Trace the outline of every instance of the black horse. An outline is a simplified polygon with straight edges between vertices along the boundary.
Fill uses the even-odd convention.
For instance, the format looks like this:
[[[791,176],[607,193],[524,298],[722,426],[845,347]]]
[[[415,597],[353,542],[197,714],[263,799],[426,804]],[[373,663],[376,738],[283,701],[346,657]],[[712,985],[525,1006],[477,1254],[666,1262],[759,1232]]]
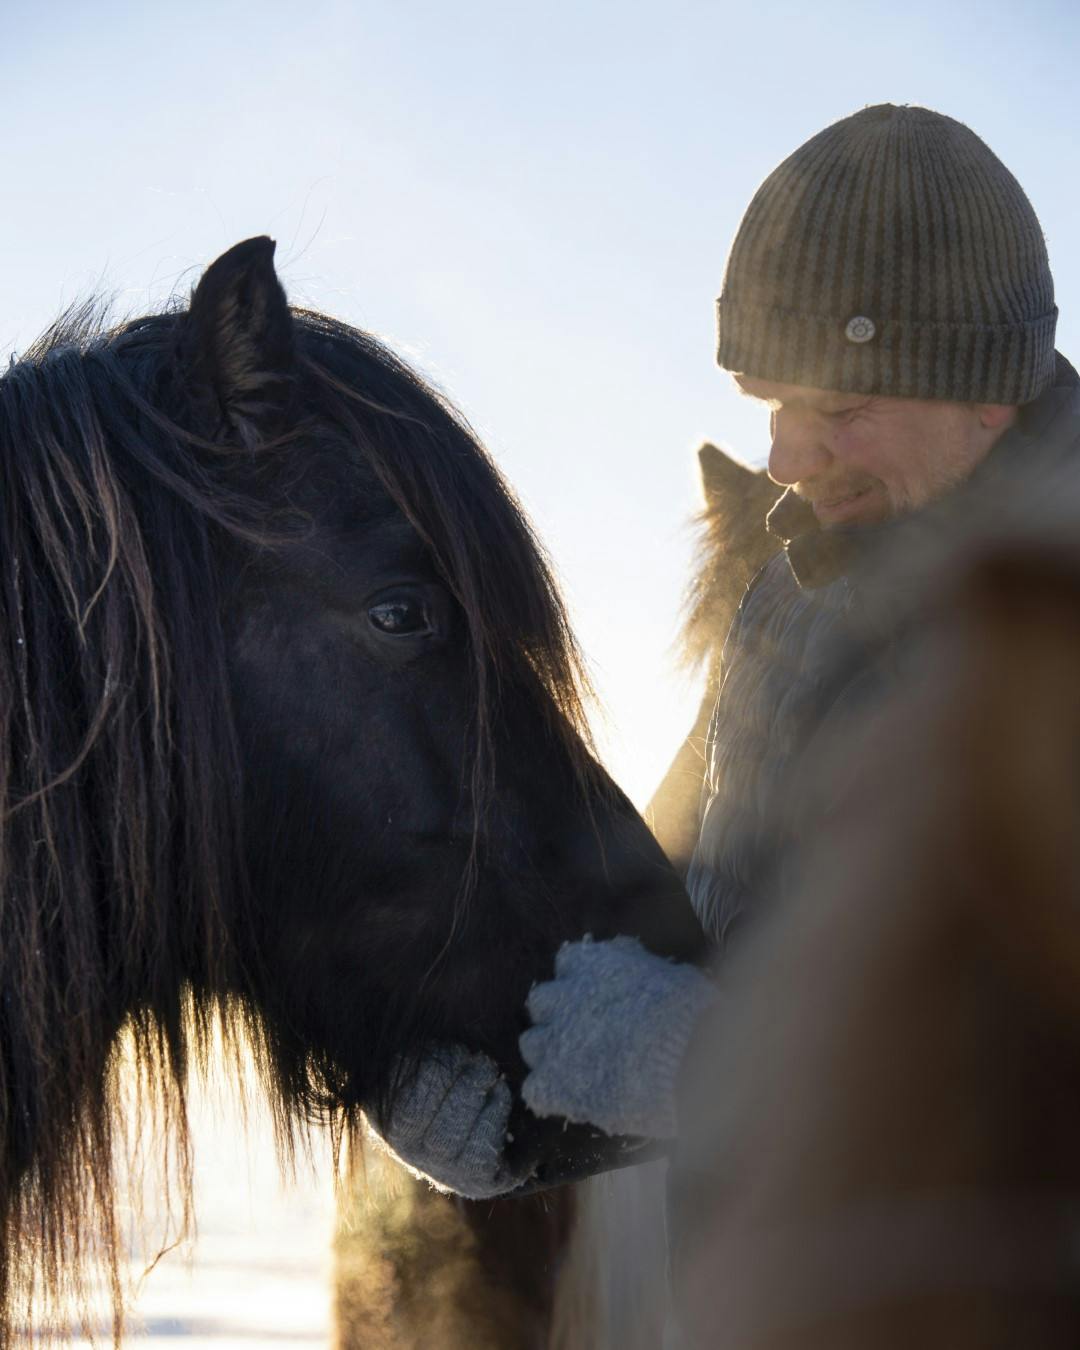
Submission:
[[[693,957],[700,936],[677,880],[642,823],[592,757],[585,734],[580,660],[541,550],[498,472],[452,407],[374,339],[320,314],[290,310],[272,267],[273,243],[257,238],[232,248],[203,275],[189,307],[104,329],[90,308],[67,315],[0,380],[0,1343],[8,1344],[34,1296],[57,1300],[95,1260],[111,1273],[119,1338],[121,1233],[112,1170],[122,1134],[123,1062],[172,1133],[182,1191],[188,1181],[183,1082],[216,1026],[251,1039],[284,1134],[316,1115],[348,1128],[363,1108],[384,1118],[413,1065],[434,1045],[460,1044],[493,1057],[516,1088],[524,1071],[516,1050],[525,994],[567,937],[633,932],[671,956]],[[517,1104],[510,1129],[516,1165],[539,1185],[613,1162],[619,1143],[532,1118]]]

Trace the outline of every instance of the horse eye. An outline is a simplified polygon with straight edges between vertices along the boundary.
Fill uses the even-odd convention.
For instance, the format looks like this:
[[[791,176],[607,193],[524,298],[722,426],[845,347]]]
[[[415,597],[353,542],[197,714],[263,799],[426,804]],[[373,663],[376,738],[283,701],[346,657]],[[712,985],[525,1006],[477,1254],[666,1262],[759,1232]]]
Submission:
[[[410,596],[396,596],[383,599],[371,605],[368,610],[369,623],[379,632],[392,637],[425,635],[433,632],[434,628],[429,616],[427,607],[421,599]]]

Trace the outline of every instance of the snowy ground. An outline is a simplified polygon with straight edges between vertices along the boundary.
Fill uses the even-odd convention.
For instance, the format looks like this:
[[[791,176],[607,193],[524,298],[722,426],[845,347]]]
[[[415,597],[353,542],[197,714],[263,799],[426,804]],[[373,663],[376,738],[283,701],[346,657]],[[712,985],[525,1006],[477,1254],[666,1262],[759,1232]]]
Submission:
[[[201,1095],[194,1100],[192,1114],[196,1169],[195,1211],[198,1230],[196,1241],[163,1257],[143,1281],[129,1321],[125,1345],[140,1350],[246,1350],[309,1350],[330,1345],[331,1313],[331,1247],[334,1207],[328,1150],[324,1144],[313,1167],[300,1163],[295,1181],[281,1181],[268,1120],[252,1111],[245,1133],[238,1111],[222,1101],[211,1102]],[[72,1345],[88,1350],[89,1340],[76,1340]],[[106,1335],[96,1345],[111,1343]]]

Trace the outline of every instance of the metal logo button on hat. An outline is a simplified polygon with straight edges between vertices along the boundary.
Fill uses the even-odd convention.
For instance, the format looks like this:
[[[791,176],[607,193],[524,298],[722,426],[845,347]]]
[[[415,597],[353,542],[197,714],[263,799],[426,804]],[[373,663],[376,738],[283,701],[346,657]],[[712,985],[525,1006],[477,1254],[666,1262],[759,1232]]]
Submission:
[[[853,343],[864,343],[872,339],[876,332],[876,327],[873,321],[865,316],[855,316],[849,320],[844,330],[846,338]]]

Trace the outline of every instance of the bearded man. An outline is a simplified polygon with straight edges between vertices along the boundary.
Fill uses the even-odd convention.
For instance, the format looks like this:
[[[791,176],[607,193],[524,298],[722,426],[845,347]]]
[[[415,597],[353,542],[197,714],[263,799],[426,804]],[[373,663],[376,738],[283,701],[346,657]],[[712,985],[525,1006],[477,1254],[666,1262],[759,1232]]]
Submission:
[[[782,887],[796,837],[786,834],[777,809],[801,752],[857,701],[870,695],[870,672],[856,659],[868,627],[887,630],[894,595],[872,584],[874,558],[910,552],[1031,477],[1080,459],[1080,384],[1073,368],[1054,351],[1056,311],[1045,245],[1036,215],[1014,177],[974,133],[949,117],[918,107],[884,105],[865,109],[823,130],[785,160],[758,188],[734,239],[718,304],[718,363],[771,414],[769,475],[787,490],[768,517],[785,546],[751,583],[726,640],[718,698],[709,733],[699,840],[687,877],[691,898],[715,949],[720,986],[724,951],[738,932]],[[696,971],[656,958],[631,939],[568,944],[559,955],[555,979],[532,990],[522,1052],[531,1069],[522,1094],[534,1112],[590,1122],[609,1132],[664,1138],[678,1135],[677,1076],[717,986]],[[837,650],[854,652],[837,684]]]

